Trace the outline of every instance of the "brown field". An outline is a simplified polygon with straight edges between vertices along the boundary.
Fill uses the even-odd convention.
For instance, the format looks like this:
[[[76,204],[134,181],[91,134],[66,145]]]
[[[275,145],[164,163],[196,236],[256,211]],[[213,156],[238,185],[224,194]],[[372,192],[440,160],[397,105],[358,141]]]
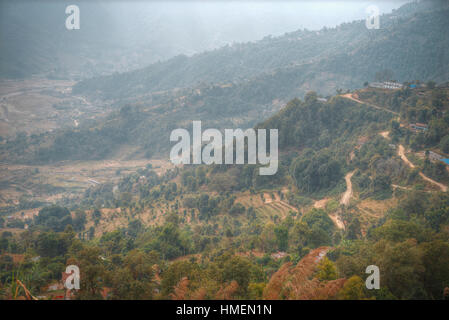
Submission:
[[[72,95],[72,87],[75,82],[63,80],[31,79],[26,80],[0,80],[0,136],[4,137],[14,137],[17,133],[22,132],[30,134],[36,134],[64,127],[72,127],[77,126],[86,119],[101,116],[105,114],[109,111],[109,107],[98,102],[92,103],[81,97]]]
[[[91,211],[87,212],[87,217],[88,221],[86,225],[86,231],[93,225],[95,228],[95,237],[101,236],[105,232],[110,232],[120,228],[127,228],[130,217],[138,219],[146,226],[162,225],[165,220],[165,214],[169,211],[166,204],[170,207],[177,201],[182,204],[182,200],[178,197],[171,201],[159,201],[152,203],[153,208],[147,208],[142,212],[134,212],[132,214],[129,210],[122,212],[120,208],[105,208],[101,209],[102,214],[102,218],[96,227],[91,217]],[[298,210],[284,201],[276,194],[275,199],[271,199],[271,193],[267,192],[256,194],[251,194],[248,192],[237,194],[236,203],[240,203],[247,208],[251,206],[256,210],[256,213],[262,220],[271,221],[276,214],[280,219],[286,218],[291,211],[298,212]],[[184,219],[184,223],[192,225],[203,222],[191,221],[189,212]],[[177,212],[181,218],[184,210],[190,211],[190,209],[180,207]],[[219,213],[216,218],[220,219],[227,214]],[[209,196],[217,196],[217,193],[209,193]],[[241,216],[237,219],[247,219],[246,216]],[[195,193],[190,195],[183,195],[186,197],[195,196]],[[261,195],[265,198],[262,200]]]
[[[364,233],[367,227],[378,220],[383,217],[390,208],[395,207],[398,203],[398,199],[394,198],[383,200],[376,200],[368,199],[360,201],[357,205],[356,208],[359,214],[360,220],[362,227],[362,232]]]
[[[259,194],[251,194],[248,192],[246,192],[237,197],[236,203],[240,203],[247,208],[251,206],[255,209],[257,214],[265,218],[270,219],[276,215],[280,218],[285,218],[290,211],[299,212],[296,208],[292,206],[285,201],[281,200],[277,192],[273,191],[274,192],[266,192]],[[271,195],[272,193],[274,197],[274,200]],[[261,195],[263,196],[264,200],[262,200]]]
[[[11,205],[18,205],[20,196],[25,195],[31,199],[49,202],[54,202],[65,197],[74,197],[82,193],[89,187],[98,183],[115,182],[119,180],[121,176],[134,172],[138,169],[144,167],[148,164],[152,164],[155,171],[160,174],[172,167],[171,163],[165,160],[104,160],[100,161],[66,161],[51,165],[30,166],[28,165],[14,165],[0,164],[0,206]],[[117,170],[120,170],[120,174],[117,174]]]

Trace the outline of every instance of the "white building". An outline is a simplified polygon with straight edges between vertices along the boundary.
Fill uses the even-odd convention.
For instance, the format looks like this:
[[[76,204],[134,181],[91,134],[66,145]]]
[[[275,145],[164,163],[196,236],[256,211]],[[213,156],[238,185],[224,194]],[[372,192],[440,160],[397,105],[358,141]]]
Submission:
[[[374,82],[369,84],[369,86],[374,88],[391,89],[399,89],[403,88],[403,85],[400,83],[392,81],[385,81],[383,82]]]

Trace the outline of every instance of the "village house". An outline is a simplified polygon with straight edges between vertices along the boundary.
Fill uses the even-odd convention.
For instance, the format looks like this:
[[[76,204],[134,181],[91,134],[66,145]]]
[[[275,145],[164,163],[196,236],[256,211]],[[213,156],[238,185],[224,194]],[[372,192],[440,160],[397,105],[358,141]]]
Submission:
[[[428,129],[428,125],[426,124],[420,123],[416,123],[414,124],[410,124],[409,126],[412,131],[427,131]]]
[[[388,89],[392,90],[396,89],[400,89],[404,87],[403,86],[401,83],[392,81],[385,81],[383,82],[373,82],[369,84],[369,87],[375,88]]]
[[[429,151],[428,154],[429,160],[437,162],[442,162],[447,165],[449,165],[449,159],[435,152],[431,151]]]
[[[442,158],[444,157],[439,154],[432,151],[429,151],[428,154],[429,159],[432,161],[440,161],[442,159],[444,159]]]

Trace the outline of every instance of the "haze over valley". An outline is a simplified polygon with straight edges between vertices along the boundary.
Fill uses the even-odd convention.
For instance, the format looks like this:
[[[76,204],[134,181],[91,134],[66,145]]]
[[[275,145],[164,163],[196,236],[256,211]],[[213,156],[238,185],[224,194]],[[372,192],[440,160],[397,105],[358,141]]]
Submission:
[[[374,300],[449,299],[449,4],[445,1],[166,1],[76,1],[80,11],[80,29],[66,29],[67,1],[1,1],[0,14],[0,299],[213,299]],[[277,143],[270,141],[267,147],[279,148],[275,175],[260,175],[261,163],[240,162],[220,163],[175,164],[169,156],[175,142],[169,140],[175,129],[184,129],[193,140],[192,155],[196,152],[193,121],[201,121],[202,130],[215,129],[221,134],[230,129],[278,130]],[[66,265],[76,265],[81,271],[81,288],[72,290],[65,286]],[[374,291],[365,285],[367,266],[379,267],[382,282]],[[379,12],[379,27],[370,28],[367,19],[372,4]],[[202,157],[212,144],[205,141],[197,147]],[[251,149],[249,137],[241,144],[244,152]]]

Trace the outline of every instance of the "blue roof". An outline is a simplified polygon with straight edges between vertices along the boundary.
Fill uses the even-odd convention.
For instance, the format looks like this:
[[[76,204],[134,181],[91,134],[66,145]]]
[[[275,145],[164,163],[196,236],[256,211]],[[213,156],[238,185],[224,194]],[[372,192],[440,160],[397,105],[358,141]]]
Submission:
[[[449,159],[448,158],[444,158],[440,160],[442,161],[448,165],[449,165]]]

